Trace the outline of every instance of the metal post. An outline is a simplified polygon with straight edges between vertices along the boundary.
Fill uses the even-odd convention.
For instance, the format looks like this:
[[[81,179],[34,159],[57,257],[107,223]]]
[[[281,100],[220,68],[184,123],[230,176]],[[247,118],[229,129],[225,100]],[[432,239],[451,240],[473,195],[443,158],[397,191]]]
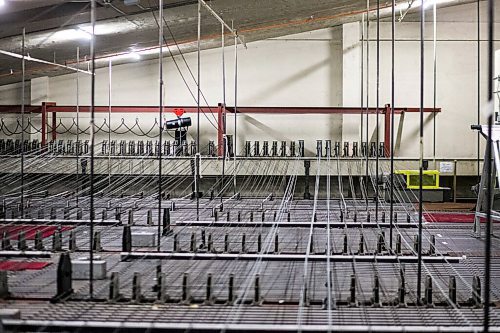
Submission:
[[[484,323],[483,321],[484,328],[483,332],[487,333],[489,330],[489,319],[490,287],[490,275],[491,247],[491,220],[492,198],[492,135],[493,115],[488,116],[488,134],[486,159],[484,162],[487,166],[487,178],[486,213],[485,247],[485,269],[484,286],[485,284],[484,293]],[[479,299],[480,295],[478,295]]]
[[[236,154],[237,148],[237,117],[238,109],[237,98],[238,68],[238,37],[237,30],[234,38],[235,56],[235,61],[234,84],[234,137],[233,141],[234,151],[234,165],[233,169],[234,175],[233,174],[234,195],[237,191],[237,163],[236,159],[237,153]]]
[[[217,137],[217,157],[221,157],[225,156],[224,151],[224,138],[226,133],[225,130],[225,107],[223,103],[219,103],[218,108],[217,129],[218,130]]]
[[[391,37],[391,107],[390,138],[390,205],[390,223],[389,246],[392,253],[393,239],[393,235],[394,203],[393,205],[394,197],[394,124],[395,90],[395,0],[392,0],[392,4]]]
[[[379,162],[379,116],[380,82],[380,0],[377,0],[377,18],[376,31],[377,35],[376,50],[376,148],[376,157],[375,168],[376,172],[375,179],[375,221],[378,222],[379,200]]]
[[[199,222],[199,188],[198,190],[199,184],[199,159],[198,159],[200,148],[200,106],[201,84],[201,26],[201,0],[198,0],[198,14],[197,37],[197,124],[196,145],[195,168],[194,183],[195,187],[196,207],[196,218]]]
[[[111,142],[111,120],[112,98],[112,62],[111,58],[109,59],[108,70],[109,81],[108,86],[108,185],[111,185],[111,156],[109,146]]]
[[[390,139],[391,133],[391,105],[389,104],[385,104],[384,109],[384,146],[384,156],[389,157],[390,157],[391,151],[390,147],[391,137]]]
[[[437,1],[433,1],[433,108],[436,109],[437,93]],[[437,168],[436,163],[436,114],[437,113],[433,112],[433,160],[434,168]]]
[[[22,37],[22,85],[21,90],[22,88],[21,97],[22,101],[21,102],[21,158],[21,194],[20,198],[21,206],[21,217],[24,218],[24,152],[24,134],[25,128],[24,124],[25,110],[25,29],[23,26]]]
[[[161,232],[162,218],[162,143],[163,121],[163,84],[164,86],[163,77],[163,0],[159,0],[159,34],[158,38],[159,48],[159,61],[158,65],[159,75],[159,132],[158,155],[158,165],[159,163],[158,172],[158,217],[157,240],[157,251],[160,251],[161,242],[161,238],[162,230]]]
[[[96,2],[95,0],[91,0],[91,18],[92,32],[90,44],[91,66],[92,75],[91,78],[91,101],[90,138],[90,195],[90,240],[89,244],[90,260],[89,276],[90,284],[89,290],[90,294],[90,299],[93,299],[93,277],[94,273],[93,264],[93,247],[92,245],[94,241],[94,149],[95,139],[94,135],[95,117],[95,40]]]
[[[200,144],[199,139],[200,141],[200,98],[201,92],[200,88],[201,66],[201,1],[199,0],[198,3],[198,11],[197,16],[198,14],[197,33],[197,125],[196,142],[197,152],[199,152]],[[195,182],[197,186],[197,181],[195,178]]]
[[[51,135],[51,139],[54,143],[56,142],[57,132],[56,128],[57,126],[57,120],[56,116],[57,114],[54,110],[52,113],[52,124]]]
[[[79,193],[80,189],[79,168],[80,163],[79,154],[79,148],[78,144],[79,140],[79,113],[80,109],[79,104],[79,73],[80,72],[76,71],[76,123],[77,127],[76,136],[77,145],[76,150],[76,177],[77,189],[75,197],[76,201],[76,207],[80,206],[79,205]],[[79,68],[80,60],[80,50],[78,46],[77,47],[77,62],[76,67]]]
[[[419,177],[419,206],[418,229],[418,246],[417,282],[417,303],[421,305],[421,287],[422,265],[422,235],[423,193],[422,182],[423,184],[423,159],[424,153],[423,140],[424,132],[423,128],[424,124],[423,110],[424,106],[424,30],[425,8],[422,4],[420,12],[420,86],[420,127],[419,131],[420,137],[419,141],[420,145],[420,154]]]
[[[366,12],[367,14],[366,31],[367,40],[366,45],[366,106],[366,142],[367,150],[365,156],[365,163],[366,161],[365,170],[366,174],[365,175],[366,180],[365,189],[366,195],[365,200],[366,210],[368,211],[369,207],[368,206],[368,195],[369,173],[369,154],[368,152],[370,143],[369,130],[369,87],[370,87],[369,83],[370,73],[369,75],[370,67],[370,47],[369,43],[370,39],[369,25],[370,19],[370,0],[367,0],[367,5]]]
[[[365,17],[365,13],[362,13],[361,32],[361,77],[360,98],[361,103],[360,122],[360,145],[362,145],[363,139],[364,111],[363,113],[364,105],[364,42],[365,22],[364,24]]]
[[[499,119],[493,119],[494,115],[493,104],[493,80],[494,34],[494,0],[488,0],[488,73],[487,77],[488,81],[488,102],[490,109],[493,113],[489,115],[488,122],[488,135],[487,160],[483,163],[488,163],[487,184],[488,182],[487,195],[487,215],[485,235],[485,253],[484,304],[484,332],[487,333],[489,330],[490,294],[490,278],[491,274],[490,270],[491,252],[491,245],[492,223],[491,219],[492,201],[493,190],[492,185],[492,138],[492,127],[494,120],[496,123]]]
[[[480,17],[481,19],[480,10],[480,1],[482,0],[477,0],[477,74],[478,72],[477,79],[477,124],[481,124],[481,35],[480,24],[481,26]],[[481,179],[480,172],[480,145],[481,135],[478,130],[477,137],[477,173],[478,183]]]
[[[42,102],[41,117],[41,145],[43,148],[44,153],[46,151],[47,141],[47,102]]]
[[[224,24],[221,23],[221,38],[222,68],[222,91],[223,103],[225,109],[226,103],[226,86],[225,57],[225,29]],[[224,123],[224,133],[226,132],[225,121]]]
[[[453,202],[456,203],[457,199],[457,160],[454,160],[454,165],[453,182]]]
[[[223,89],[222,94],[223,100],[223,104],[219,106],[219,112],[218,125],[221,130],[220,131],[218,137],[218,156],[222,158],[222,175],[220,189],[220,199],[221,205],[223,202],[223,193],[225,176],[226,148],[226,113],[225,115],[226,107],[226,98],[225,65],[225,35],[224,37],[225,28],[223,23],[221,23],[221,31],[222,65],[222,81]]]

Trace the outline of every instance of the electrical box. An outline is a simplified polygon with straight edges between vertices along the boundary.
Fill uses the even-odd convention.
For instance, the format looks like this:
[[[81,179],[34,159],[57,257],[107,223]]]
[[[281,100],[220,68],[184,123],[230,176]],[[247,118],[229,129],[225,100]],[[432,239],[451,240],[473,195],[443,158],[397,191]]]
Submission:
[[[422,184],[422,188],[427,190],[432,189],[440,189],[439,182],[439,178],[440,172],[437,170],[424,170],[423,173]],[[419,189],[420,185],[420,181],[419,170],[398,170],[394,172],[397,174],[404,175],[406,178],[406,183],[407,189]]]

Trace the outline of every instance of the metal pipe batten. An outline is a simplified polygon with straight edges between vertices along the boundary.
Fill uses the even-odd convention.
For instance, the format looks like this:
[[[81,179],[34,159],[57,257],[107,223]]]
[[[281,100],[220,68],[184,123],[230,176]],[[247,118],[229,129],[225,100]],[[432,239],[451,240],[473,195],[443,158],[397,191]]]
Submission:
[[[411,255],[411,256],[402,255],[398,256],[394,255],[346,255],[298,254],[253,254],[243,253],[239,254],[233,253],[200,253],[156,252],[121,252],[121,260],[137,259],[142,260],[148,259],[191,260],[235,260],[252,261],[256,260],[267,261],[304,261],[306,257],[311,261],[327,261],[328,257],[331,262],[366,262],[382,264],[383,263],[417,263],[419,259],[418,256]],[[465,257],[451,256],[422,256],[421,260],[425,263],[458,263]]]

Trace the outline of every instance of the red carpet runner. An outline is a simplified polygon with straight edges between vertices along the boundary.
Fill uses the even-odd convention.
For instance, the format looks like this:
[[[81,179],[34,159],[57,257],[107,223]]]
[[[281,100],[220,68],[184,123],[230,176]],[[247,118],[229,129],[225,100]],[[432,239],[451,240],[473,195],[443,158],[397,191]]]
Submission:
[[[0,261],[0,271],[12,271],[33,270],[40,270],[52,264],[53,263],[47,262],[31,262],[9,261]]]
[[[423,215],[424,219],[428,222],[432,222],[453,223],[473,223],[474,219],[474,213],[451,213],[435,212],[430,213],[424,213]],[[481,218],[481,223],[485,223],[485,219]]]
[[[3,233],[6,232],[11,240],[16,240],[20,232],[24,231],[26,236],[26,240],[33,240],[37,231],[40,231],[42,235],[42,238],[48,238],[54,234],[58,227],[57,226],[37,225],[39,226],[27,225],[0,225],[0,237],[2,237]],[[61,226],[61,231],[71,230],[73,228],[70,226]]]

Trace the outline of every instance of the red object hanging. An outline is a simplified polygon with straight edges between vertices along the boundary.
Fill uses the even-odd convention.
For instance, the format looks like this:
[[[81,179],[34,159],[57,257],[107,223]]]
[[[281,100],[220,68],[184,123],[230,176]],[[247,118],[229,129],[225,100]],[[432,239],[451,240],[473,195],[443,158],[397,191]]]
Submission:
[[[173,110],[174,114],[178,117],[180,117],[185,114],[185,110],[182,108],[174,108]]]

